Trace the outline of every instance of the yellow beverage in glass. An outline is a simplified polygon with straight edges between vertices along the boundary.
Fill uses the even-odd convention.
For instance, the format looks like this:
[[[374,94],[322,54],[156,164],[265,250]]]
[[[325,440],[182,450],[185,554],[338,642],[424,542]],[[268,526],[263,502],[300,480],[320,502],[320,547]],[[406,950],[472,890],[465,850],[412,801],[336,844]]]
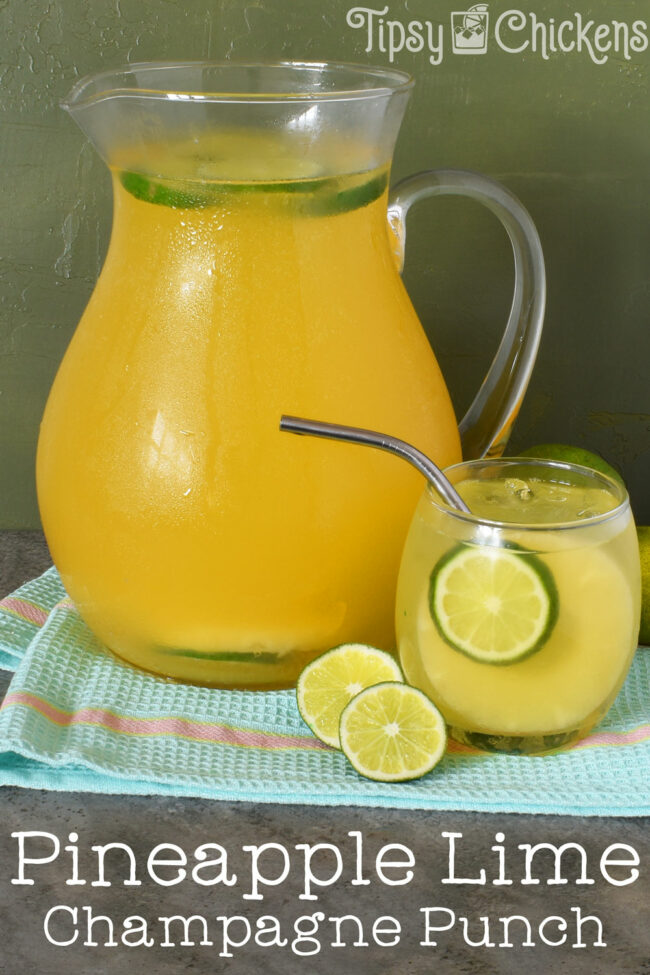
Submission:
[[[252,132],[203,134],[200,146],[184,141],[148,146],[146,172],[132,168],[128,153],[113,166],[115,209],[112,241],[98,284],[57,376],[44,416],[38,454],[39,503],[50,549],[68,591],[92,630],[114,651],[140,667],[187,680],[255,687],[289,686],[310,657],[336,644],[361,640],[389,649],[394,645],[392,607],[400,550],[420,488],[417,475],[390,458],[344,446],[333,459],[329,446],[280,435],[279,415],[288,412],[385,429],[415,443],[444,465],[460,460],[458,431],[444,382],[396,269],[386,217],[388,168],[354,171],[354,144],[322,144],[319,167],[307,167],[278,136]]]
[[[396,619],[400,657],[408,681],[423,689],[441,709],[454,739],[486,749],[526,753],[545,752],[580,739],[606,712],[622,684],[637,644],[640,607],[639,555],[632,515],[624,488],[608,478],[577,466],[525,460],[492,460],[459,465],[447,472],[473,514],[451,511],[427,488],[416,511],[405,546],[398,584]]]

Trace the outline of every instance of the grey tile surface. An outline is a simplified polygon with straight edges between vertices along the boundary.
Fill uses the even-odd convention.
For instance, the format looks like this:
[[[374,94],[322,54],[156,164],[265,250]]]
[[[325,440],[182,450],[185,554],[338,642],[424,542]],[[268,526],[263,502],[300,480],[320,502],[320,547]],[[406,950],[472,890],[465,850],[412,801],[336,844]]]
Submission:
[[[131,973],[147,968],[156,975],[181,973],[331,973],[333,969],[348,975],[414,975],[482,973],[542,975],[554,969],[574,975],[650,975],[650,941],[648,921],[648,820],[604,819],[262,805],[189,800],[54,793],[7,788],[0,792],[0,974],[77,975]],[[194,849],[207,842],[225,848],[234,885],[201,886],[189,878],[170,886],[160,885],[147,872],[147,858],[155,845],[174,843],[187,855],[188,873],[195,864]],[[39,533],[4,532],[0,537],[0,596],[49,565],[47,549]],[[304,853],[297,845],[335,844],[340,853],[343,871],[335,884],[314,889],[319,900],[304,900]],[[283,845],[291,867],[284,883],[262,888],[264,900],[250,900],[251,855],[244,846]],[[518,844],[580,844],[586,855],[586,873],[594,884],[575,884],[581,870],[579,849],[568,850],[562,862],[566,884],[547,884],[553,873],[550,850],[536,855],[534,872],[540,884],[524,884],[523,854]],[[57,859],[26,868],[35,885],[11,884],[18,872],[18,840],[12,832],[47,833],[61,842]],[[600,858],[608,846],[625,842],[639,853],[641,876],[633,883],[619,887],[606,881],[600,870]],[[375,859],[384,845],[399,843],[413,852],[413,879],[406,885],[387,885],[378,876]],[[97,886],[97,857],[91,847],[121,842],[133,850],[139,886],[126,886],[128,851],[115,849],[106,856],[108,886]],[[200,921],[194,921],[186,945],[180,927],[170,929],[173,946],[164,947],[164,923],[156,919],[174,915],[206,917],[209,944],[201,945]],[[295,942],[297,918],[321,912],[318,953],[299,955],[316,944]],[[372,924],[382,916],[396,917],[401,926],[400,943],[392,948],[374,943]],[[149,923],[150,948],[122,943],[123,919],[138,915]],[[277,919],[285,946],[255,946],[255,921],[264,915]],[[448,871],[448,839],[442,833],[457,833],[457,876],[475,880],[484,867],[486,884],[443,884]],[[116,947],[106,947],[108,922],[96,921],[96,947],[86,944],[86,908],[113,921]],[[76,926],[70,913],[60,910],[52,915],[51,936],[61,941],[79,934],[69,947],[49,945],[42,925],[47,912],[62,904],[78,911]],[[234,918],[229,929],[235,941],[251,930],[251,941],[224,958],[223,923],[216,917]],[[445,909],[428,917],[441,925],[455,918],[453,927],[430,937],[438,946],[425,945],[425,908]],[[511,921],[511,947],[505,947],[501,918],[517,915],[531,923],[533,947],[522,946],[525,921]],[[322,848],[313,858],[313,872],[324,880],[332,874],[335,852]],[[28,856],[49,858],[55,840],[44,836],[25,839]],[[284,863],[281,850],[270,848],[260,854],[260,866],[271,879]],[[577,947],[577,912],[600,919],[605,946],[594,946],[596,921],[583,921],[584,947]],[[336,948],[335,916],[358,917],[367,944],[353,946],[358,922],[343,921],[341,940],[347,944]],[[355,832],[361,833],[363,885],[352,884],[357,872]],[[566,921],[565,942],[555,947],[543,944],[538,925],[553,916],[542,932],[549,940],[562,938],[561,924]],[[65,846],[78,849],[79,875],[87,884],[70,884],[74,855]],[[500,851],[490,847],[504,847],[506,884],[496,884]],[[495,947],[469,945],[467,941],[480,942],[486,922]],[[404,868],[386,869],[387,878],[404,877]],[[171,879],[177,868],[160,868],[160,877]],[[630,868],[612,868],[614,879],[622,879]],[[393,850],[385,859],[401,859],[405,854]]]

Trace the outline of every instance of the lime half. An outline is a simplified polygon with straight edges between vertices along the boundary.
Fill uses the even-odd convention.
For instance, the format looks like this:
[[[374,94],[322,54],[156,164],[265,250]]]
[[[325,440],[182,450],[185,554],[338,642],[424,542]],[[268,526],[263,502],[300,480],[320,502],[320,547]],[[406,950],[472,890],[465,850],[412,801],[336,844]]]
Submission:
[[[422,691],[403,683],[387,682],[367,688],[352,699],[342,713],[340,724],[340,738],[342,750],[356,771],[366,777],[377,781],[396,782],[418,778],[432,770],[444,753],[446,745],[445,723],[439,711]]]
[[[297,705],[302,718],[318,738],[336,748],[340,747],[339,724],[342,711],[353,697],[371,685],[387,681],[402,681],[403,677],[397,661],[388,653],[363,644],[346,644],[326,652],[307,665],[299,676],[297,684]]]
[[[558,616],[558,597],[556,585],[549,569],[538,557],[521,548],[471,547],[462,544],[445,555],[434,568],[430,578],[429,605],[433,620],[441,636],[453,648],[482,663],[502,665],[520,661],[541,648],[550,635]]]

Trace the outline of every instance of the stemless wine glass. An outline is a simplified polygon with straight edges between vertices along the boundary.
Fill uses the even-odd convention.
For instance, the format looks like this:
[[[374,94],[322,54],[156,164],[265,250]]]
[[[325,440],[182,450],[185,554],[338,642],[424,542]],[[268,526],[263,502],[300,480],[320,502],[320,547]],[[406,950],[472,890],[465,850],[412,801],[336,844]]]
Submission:
[[[448,508],[430,486],[425,490],[414,515],[403,554],[398,585],[396,623],[400,656],[407,680],[425,691],[441,709],[454,739],[485,750],[524,753],[547,752],[578,740],[605,715],[625,678],[637,642],[640,608],[640,572],[637,540],[626,488],[610,478],[577,465],[538,460],[501,458],[475,461],[454,466],[445,472],[471,509],[472,515]]]

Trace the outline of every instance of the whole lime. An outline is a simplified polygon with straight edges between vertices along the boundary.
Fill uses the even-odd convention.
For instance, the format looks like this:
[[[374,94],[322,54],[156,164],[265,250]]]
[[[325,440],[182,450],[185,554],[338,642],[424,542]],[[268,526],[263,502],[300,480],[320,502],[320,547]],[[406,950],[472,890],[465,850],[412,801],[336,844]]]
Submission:
[[[641,562],[642,590],[641,624],[639,638],[639,642],[650,647],[650,526],[638,526],[637,529]]]
[[[553,443],[547,443],[534,446],[518,452],[519,456],[524,456],[540,458],[581,465],[607,475],[622,484],[624,483],[620,473],[599,454],[580,447]]]

